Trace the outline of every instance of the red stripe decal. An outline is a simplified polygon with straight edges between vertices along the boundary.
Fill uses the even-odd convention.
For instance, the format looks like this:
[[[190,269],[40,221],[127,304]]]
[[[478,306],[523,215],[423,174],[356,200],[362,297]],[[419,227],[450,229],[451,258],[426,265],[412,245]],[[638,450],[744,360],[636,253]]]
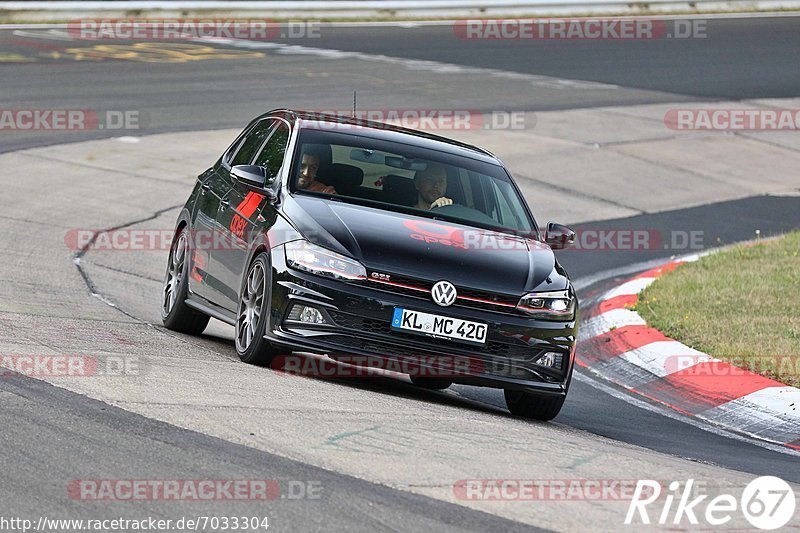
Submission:
[[[245,199],[246,204],[239,210],[242,215],[249,219],[256,210],[265,196],[254,192],[250,192]]]
[[[240,203],[236,208],[236,211],[241,212],[251,199],[253,194],[255,193],[251,192],[248,192],[244,199]]]

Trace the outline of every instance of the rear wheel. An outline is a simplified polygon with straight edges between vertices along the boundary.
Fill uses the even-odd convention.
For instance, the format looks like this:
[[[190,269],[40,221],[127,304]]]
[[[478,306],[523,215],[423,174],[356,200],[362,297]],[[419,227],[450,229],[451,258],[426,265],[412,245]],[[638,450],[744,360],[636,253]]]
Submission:
[[[504,390],[506,404],[510,412],[515,415],[537,420],[548,421],[556,417],[559,413],[564,403],[566,396],[550,398],[538,396],[525,392],[509,390]]]
[[[268,364],[279,353],[264,337],[267,318],[270,290],[269,261],[266,253],[261,253],[255,259],[248,270],[241,289],[237,314],[235,336],[237,353],[243,362],[254,364]]]
[[[415,376],[409,376],[413,384],[422,388],[433,390],[442,390],[446,389],[452,385],[452,381],[442,378],[419,377]]]
[[[162,289],[162,296],[161,315],[164,326],[172,330],[192,335],[199,335],[204,331],[209,321],[210,317],[186,305],[186,300],[188,296],[188,242],[186,228],[182,228],[175,236],[171,247],[165,276]]]

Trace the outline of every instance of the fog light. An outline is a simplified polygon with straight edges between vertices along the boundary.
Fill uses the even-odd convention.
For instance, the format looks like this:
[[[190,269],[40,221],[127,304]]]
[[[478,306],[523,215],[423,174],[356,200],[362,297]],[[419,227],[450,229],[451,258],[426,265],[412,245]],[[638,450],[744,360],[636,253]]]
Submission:
[[[320,311],[312,307],[301,305],[294,305],[289,314],[287,319],[291,321],[297,321],[312,324],[325,324],[327,323],[324,317]]]
[[[535,362],[537,365],[549,368],[560,369],[562,365],[563,354],[559,352],[546,352],[545,354],[538,358]]]

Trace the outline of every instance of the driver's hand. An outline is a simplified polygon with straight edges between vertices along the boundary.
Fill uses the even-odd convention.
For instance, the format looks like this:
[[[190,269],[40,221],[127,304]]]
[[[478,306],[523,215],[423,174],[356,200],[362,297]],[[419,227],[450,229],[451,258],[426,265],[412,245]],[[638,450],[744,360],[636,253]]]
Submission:
[[[444,197],[440,197],[431,204],[431,209],[439,207],[441,207],[453,204],[453,200],[449,198]]]

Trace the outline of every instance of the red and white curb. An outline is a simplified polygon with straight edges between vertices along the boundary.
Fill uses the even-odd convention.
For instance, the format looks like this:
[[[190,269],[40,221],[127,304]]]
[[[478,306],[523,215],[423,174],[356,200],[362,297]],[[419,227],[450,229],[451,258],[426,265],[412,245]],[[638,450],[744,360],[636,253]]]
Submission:
[[[678,411],[732,431],[800,450],[800,390],[724,362],[667,337],[656,329],[648,326],[642,317],[631,309],[638,301],[638,294],[658,277],[685,262],[697,260],[697,255],[670,262],[637,275],[602,296],[583,321],[579,338],[577,364],[613,383]]]

